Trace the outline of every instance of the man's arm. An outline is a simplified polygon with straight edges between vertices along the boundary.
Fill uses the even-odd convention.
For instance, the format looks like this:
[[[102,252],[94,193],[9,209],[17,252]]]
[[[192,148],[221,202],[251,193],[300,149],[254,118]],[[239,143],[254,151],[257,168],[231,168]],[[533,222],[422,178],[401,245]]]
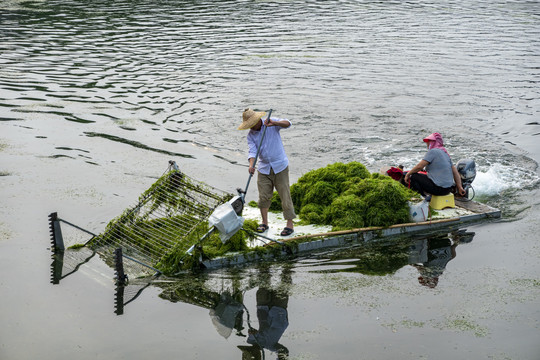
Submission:
[[[254,174],[255,173],[255,169],[254,165],[255,159],[256,158],[252,157],[250,158],[249,159],[249,168],[248,170],[250,174]]]
[[[274,126],[278,126],[284,128],[288,128],[291,124],[291,122],[285,119],[276,121],[269,118],[271,119],[269,119],[265,121],[265,125],[269,127]]]

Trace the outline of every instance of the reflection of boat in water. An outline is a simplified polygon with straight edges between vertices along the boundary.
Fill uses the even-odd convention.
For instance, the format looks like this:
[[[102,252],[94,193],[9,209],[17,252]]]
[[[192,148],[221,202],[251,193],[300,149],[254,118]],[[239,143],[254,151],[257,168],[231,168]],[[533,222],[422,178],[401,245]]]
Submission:
[[[293,295],[292,289],[294,269],[309,266],[309,272],[351,272],[359,275],[384,277],[406,267],[413,266],[419,270],[419,276],[439,279],[448,263],[456,256],[456,246],[465,247],[474,238],[474,233],[463,230],[456,230],[443,234],[434,234],[427,236],[403,237],[386,241],[366,242],[342,249],[335,249],[313,253],[294,262],[280,263],[261,263],[251,267],[245,267],[240,270],[227,270],[202,272],[198,274],[186,273],[176,278],[162,276],[156,277],[131,278],[126,282],[116,284],[115,311],[117,315],[127,314],[124,308],[137,299],[144,290],[150,287],[159,291],[159,298],[174,303],[184,303],[208,310],[208,321],[212,323],[217,333],[228,341],[242,353],[242,358],[251,359],[263,359],[271,353],[278,358],[286,358],[289,352],[287,341],[282,339],[289,326],[289,297]],[[83,262],[74,267],[93,266],[104,259],[95,256],[89,259],[73,256],[73,260],[79,259]],[[64,259],[76,254],[78,250],[65,250]],[[433,282],[419,283],[431,287]],[[72,275],[77,271],[72,271],[68,273]]]
[[[367,243],[339,250],[317,254],[312,257],[319,260],[309,266],[324,268],[323,272],[350,272],[359,273],[370,276],[385,276],[394,273],[400,269],[409,266],[415,267],[419,273],[419,284],[435,288],[449,261],[456,257],[456,249],[458,245],[470,243],[476,233],[460,229],[443,234],[434,234],[421,236],[405,237],[396,240]],[[334,265],[333,270],[327,270],[330,265]]]
[[[66,249],[62,251],[54,251],[52,255],[51,272],[51,284],[58,285],[64,279],[76,273],[82,267],[90,262],[94,258],[97,253],[88,248],[84,247],[79,249]],[[153,276],[148,276],[140,278],[133,276],[133,280],[124,282],[117,280],[115,291],[115,313],[119,315],[123,314],[125,306],[135,300],[142,292],[146,288],[150,286],[155,277]],[[116,277],[118,280],[118,273]]]
[[[207,274],[203,273],[195,275],[188,273],[176,278],[150,276],[120,280],[117,272],[114,301],[114,312],[118,315],[124,315],[126,306],[136,300],[146,288],[152,287],[160,289],[159,298],[175,303],[180,302],[207,309],[209,317],[218,334],[226,339],[234,337],[237,346],[243,357],[265,359],[265,352],[274,352],[280,356],[288,353],[288,349],[279,342],[288,325],[288,301],[292,278],[292,264],[284,264],[279,268],[280,277],[273,276],[276,272],[276,265],[271,271],[265,263],[261,265],[241,273]],[[104,257],[96,257],[96,252],[84,247],[77,249],[67,249],[55,252],[51,266],[53,276],[51,283],[57,285],[68,276],[72,276],[85,266],[90,267],[96,266],[96,262],[103,261]],[[244,303],[244,293],[256,288],[256,308],[253,316]],[[129,266],[125,269],[133,269]]]
[[[53,261],[51,264],[51,284],[59,284],[61,280],[76,272],[81,266],[89,261],[94,257],[96,253],[88,248],[84,248],[79,251],[58,251],[53,253],[52,256]]]
[[[372,276],[381,276],[392,274],[404,266],[411,265],[418,269],[420,276],[426,280],[423,285],[431,284],[429,278],[436,280],[443,272],[447,263],[456,256],[456,247],[460,244],[470,243],[476,233],[459,228],[443,234],[434,234],[362,243],[344,248],[322,249],[298,258],[297,263],[301,264],[307,259],[320,259],[315,265],[326,266],[339,263],[332,272],[356,272]],[[214,310],[217,314],[221,313],[225,314],[242,302],[242,292],[249,288],[246,284],[234,283],[225,291],[208,290],[205,284],[206,276],[202,273],[195,275],[184,274],[181,279],[169,278],[164,281],[156,281],[160,277],[148,271],[144,273],[145,267],[122,258],[123,269],[113,268],[117,279],[116,312],[121,315],[124,306],[136,299],[145,288],[152,284],[163,289],[160,297],[173,302],[184,302]],[[59,284],[61,280],[76,273],[80,268],[94,259],[97,253],[85,247],[78,249],[69,249],[53,252],[51,268],[51,284]],[[118,270],[128,275],[124,281],[120,281]],[[254,283],[254,278],[250,275],[243,282]],[[264,263],[256,265],[258,269]],[[259,282],[264,278],[259,276]]]
[[[422,285],[432,288],[436,287],[440,277],[443,273],[449,261],[456,257],[456,247],[461,243],[467,243],[471,241],[475,233],[463,230],[451,233],[447,236],[439,236],[415,241],[415,243],[411,248],[409,259],[409,263],[417,269],[419,273],[418,281]]]

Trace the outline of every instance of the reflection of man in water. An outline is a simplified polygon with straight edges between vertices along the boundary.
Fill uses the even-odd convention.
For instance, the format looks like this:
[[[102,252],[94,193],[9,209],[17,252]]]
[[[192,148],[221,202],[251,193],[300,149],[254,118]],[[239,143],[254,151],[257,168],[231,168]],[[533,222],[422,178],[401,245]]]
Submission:
[[[250,344],[262,347],[274,352],[283,353],[288,351],[284,346],[278,343],[279,340],[289,324],[288,319],[287,307],[288,303],[288,295],[280,293],[276,291],[264,288],[259,288],[256,295],[257,305],[257,316],[259,323],[259,329],[250,329],[247,341]]]
[[[453,243],[449,238],[433,238],[427,240],[427,259],[421,264],[412,264],[420,273],[418,280],[420,284],[434,289],[438,283],[439,277],[444,271],[448,262],[456,257],[456,248],[459,242],[456,239]]]
[[[264,349],[277,353],[278,359],[287,359],[289,354],[289,350],[278,342],[288,326],[288,287],[291,283],[290,269],[284,269],[282,273],[281,283],[277,290],[271,289],[269,285],[269,279],[262,276],[262,282],[256,294],[257,310],[257,316],[259,325],[259,329],[249,328],[247,343],[253,346],[238,346],[242,351],[242,360],[260,359]]]

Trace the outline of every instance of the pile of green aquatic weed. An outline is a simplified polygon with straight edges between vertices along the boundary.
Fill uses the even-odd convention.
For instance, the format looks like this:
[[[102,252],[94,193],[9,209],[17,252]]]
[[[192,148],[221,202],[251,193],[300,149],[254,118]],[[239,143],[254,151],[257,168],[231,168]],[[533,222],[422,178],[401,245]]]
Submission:
[[[386,227],[394,224],[405,223],[409,221],[409,210],[408,201],[416,195],[415,193],[389,177],[375,173],[371,174],[364,165],[358,162],[351,162],[346,164],[338,162],[309,172],[300,177],[297,182],[291,186],[291,194],[296,212],[302,221],[311,224],[332,225],[334,230],[379,226]],[[277,211],[281,210],[281,205],[278,194],[274,192],[271,209]]]
[[[195,270],[200,267],[199,259],[212,259],[233,252],[243,252],[248,251],[247,240],[252,237],[246,231],[240,230],[224,243],[220,239],[219,232],[215,231],[207,238],[203,241],[199,242],[208,230],[208,222],[203,222],[185,239],[174,247],[168,254],[163,257],[155,267],[166,275],[173,275],[184,270]],[[248,219],[244,221],[243,228],[254,233],[258,225],[257,221]],[[194,245],[196,246],[191,253],[187,253],[188,249]]]
[[[222,242],[220,237],[216,231],[211,238],[207,241],[203,247],[203,251],[206,256],[210,258],[218,257],[230,252],[240,252],[249,250],[247,243],[248,238],[252,237],[244,231],[240,230],[224,243]],[[252,219],[246,219],[244,222],[242,227],[248,231],[255,232],[258,225],[257,221]]]

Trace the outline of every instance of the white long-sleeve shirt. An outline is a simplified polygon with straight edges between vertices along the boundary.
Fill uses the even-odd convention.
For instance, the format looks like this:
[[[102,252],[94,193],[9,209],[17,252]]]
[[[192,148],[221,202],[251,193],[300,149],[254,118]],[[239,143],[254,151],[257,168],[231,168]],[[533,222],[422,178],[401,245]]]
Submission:
[[[286,169],[289,164],[289,161],[286,155],[280,135],[281,126],[272,126],[266,128],[266,132],[261,147],[259,154],[258,167],[258,171],[265,175],[270,174],[270,170],[273,169],[275,174],[277,174]],[[258,131],[250,130],[247,136],[249,150],[248,159],[255,158],[262,134],[264,130],[264,126]],[[291,121],[287,119],[271,118],[274,121],[280,121],[284,120],[288,121],[290,125],[287,128],[291,127]]]

